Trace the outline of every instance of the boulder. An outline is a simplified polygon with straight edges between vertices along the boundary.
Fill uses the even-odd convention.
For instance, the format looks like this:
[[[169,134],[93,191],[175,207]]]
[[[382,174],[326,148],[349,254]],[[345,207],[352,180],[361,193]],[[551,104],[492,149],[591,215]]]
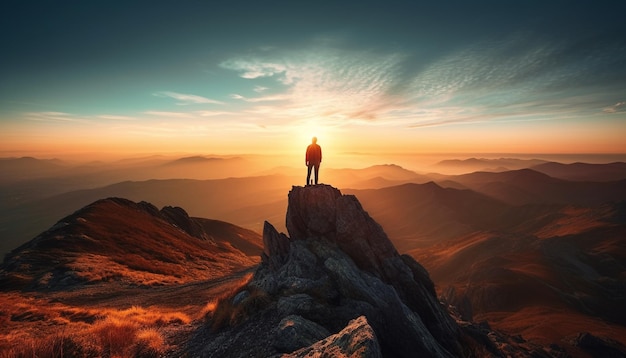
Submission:
[[[277,328],[273,345],[280,352],[289,353],[302,348],[312,345],[318,341],[330,336],[330,332],[323,327],[316,323],[297,315],[289,315],[281,320]]]
[[[282,358],[326,357],[342,357],[365,358],[382,358],[383,356],[374,331],[364,316],[361,316],[349,322],[345,328],[336,334],[332,335],[309,346],[287,355],[283,355]]]

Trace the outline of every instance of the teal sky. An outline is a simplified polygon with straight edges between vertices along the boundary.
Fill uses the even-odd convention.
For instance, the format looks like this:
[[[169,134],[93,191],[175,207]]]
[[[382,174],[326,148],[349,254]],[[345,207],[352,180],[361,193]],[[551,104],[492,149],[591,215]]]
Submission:
[[[327,143],[337,150],[377,151],[626,152],[626,20],[626,3],[622,1],[344,1],[289,2],[280,1],[4,1],[0,7],[0,152],[91,150],[99,146],[111,151],[279,152],[312,134],[326,136]]]

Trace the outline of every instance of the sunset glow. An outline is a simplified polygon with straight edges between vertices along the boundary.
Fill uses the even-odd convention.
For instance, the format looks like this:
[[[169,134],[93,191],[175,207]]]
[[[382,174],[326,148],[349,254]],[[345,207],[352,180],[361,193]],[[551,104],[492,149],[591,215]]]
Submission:
[[[44,2],[37,5],[14,4],[2,14],[0,42],[3,50],[0,73],[0,152],[2,156],[33,155],[48,157],[72,153],[108,153],[112,154],[155,153],[272,154],[299,153],[315,134],[331,153],[454,153],[465,152],[498,153],[626,153],[626,111],[625,26],[619,15],[625,10],[620,2],[549,3],[504,4],[451,2],[445,4],[389,3],[364,2],[356,7],[330,3],[314,5],[284,4],[277,6],[252,3],[237,9],[226,4],[157,2],[146,5],[65,4],[58,6]]]

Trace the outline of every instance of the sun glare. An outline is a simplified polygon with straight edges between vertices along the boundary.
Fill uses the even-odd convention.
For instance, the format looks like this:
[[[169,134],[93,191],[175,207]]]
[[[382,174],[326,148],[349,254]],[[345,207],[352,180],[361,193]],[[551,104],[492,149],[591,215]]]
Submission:
[[[332,143],[332,136],[330,133],[331,131],[327,128],[314,121],[309,121],[298,126],[294,128],[293,135],[293,139],[297,142],[293,144],[295,148],[303,148],[312,142],[312,138],[315,137],[318,139],[318,143],[323,147]]]

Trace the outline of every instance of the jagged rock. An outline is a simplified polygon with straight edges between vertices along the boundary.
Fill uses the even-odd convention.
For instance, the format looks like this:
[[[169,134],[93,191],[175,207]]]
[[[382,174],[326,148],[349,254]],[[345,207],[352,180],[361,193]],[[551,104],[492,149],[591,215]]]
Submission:
[[[312,345],[287,355],[283,355],[282,358],[316,357],[340,357],[381,358],[382,354],[374,331],[364,316],[361,316],[349,322],[347,326],[341,331],[324,339],[319,341]]]
[[[312,237],[323,237],[334,243],[354,261],[359,269],[369,272],[384,282],[393,286],[404,302],[412,310],[417,312],[432,335],[444,346],[453,351],[459,350],[457,341],[459,333],[455,323],[441,306],[435,294],[434,285],[430,279],[426,270],[410,256],[400,256],[380,225],[364,210],[356,197],[352,195],[343,195],[336,189],[327,185],[309,187],[293,187],[289,195],[287,217],[287,227],[292,241],[306,240]]]
[[[286,226],[292,239],[298,238],[319,237],[332,235],[336,226],[336,209],[335,200],[342,195],[337,188],[327,185],[317,185],[304,188],[302,187],[293,187],[292,191],[288,194],[288,205],[286,221]]]
[[[162,217],[182,230],[188,234],[197,238],[209,241],[215,241],[209,237],[198,222],[191,220],[186,211],[179,207],[166,206],[161,209],[160,213]]]
[[[286,235],[277,232],[273,225],[266,221],[265,220],[263,232],[263,241],[264,247],[261,259],[269,264],[270,268],[275,269],[283,265],[287,258],[289,251],[290,240]]]
[[[331,333],[323,327],[316,323],[297,315],[289,315],[281,320],[278,327],[273,344],[276,349],[281,352],[289,353],[302,348],[312,345],[318,341],[328,337]]]
[[[242,357],[250,355],[274,357],[294,347],[284,342],[286,336],[299,334],[296,329],[282,326],[296,315],[302,331],[307,331],[311,325],[322,327],[329,332],[340,332],[293,353],[289,357],[319,356],[392,357],[423,357],[499,356],[506,355],[498,347],[516,350],[516,356],[529,356],[539,351],[517,347],[523,346],[502,339],[497,343],[488,330],[472,325],[460,326],[436,297],[434,285],[425,269],[410,256],[399,255],[380,225],[371,218],[354,196],[341,194],[337,189],[327,185],[305,187],[293,187],[290,193],[286,221],[289,237],[279,232],[269,223],[265,223],[263,239],[265,245],[261,263],[248,283],[246,290],[264,293],[269,301],[258,311],[249,311],[239,325],[228,328],[204,338],[205,344],[200,355]],[[284,328],[279,337],[268,338],[267,329],[275,331],[277,326]],[[268,346],[267,340],[279,342]],[[304,338],[296,344],[303,344]]]
[[[338,331],[351,319],[365,315],[378,334],[383,351],[397,357],[409,357],[419,354],[444,357],[460,354],[459,329],[437,300],[433,284],[424,268],[411,258],[400,256],[380,226],[366,213],[353,195],[343,195],[336,189],[327,185],[308,187],[293,187],[289,195],[287,222],[290,237],[278,233],[271,224],[266,223],[264,229],[265,250],[262,264],[257,270],[249,285],[263,290],[276,298],[281,315],[298,314],[325,327],[330,331]]]

